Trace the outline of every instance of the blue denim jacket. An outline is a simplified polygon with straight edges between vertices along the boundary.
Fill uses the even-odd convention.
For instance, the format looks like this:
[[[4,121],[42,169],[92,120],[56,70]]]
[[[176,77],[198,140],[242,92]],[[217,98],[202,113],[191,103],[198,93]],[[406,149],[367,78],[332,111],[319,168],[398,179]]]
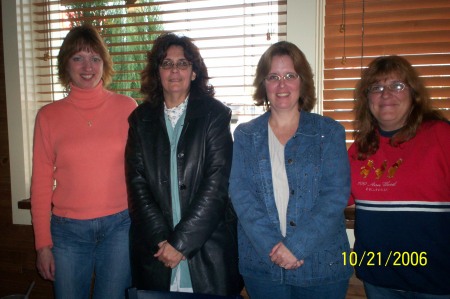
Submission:
[[[265,279],[298,286],[310,286],[336,282],[349,278],[353,272],[352,268],[343,264],[343,252],[349,253],[349,244],[345,228],[344,210],[348,201],[350,190],[350,173],[345,140],[345,132],[343,127],[332,119],[315,114],[302,111],[299,126],[295,134],[285,145],[285,164],[290,191],[287,215],[287,226],[286,237],[282,236],[273,190],[270,157],[268,143],[268,126],[270,111],[247,123],[238,125],[234,133],[234,146],[232,168],[230,180],[230,196],[238,217],[239,263],[240,271],[243,276],[259,279]],[[304,264],[296,270],[286,270],[272,263],[269,256],[271,249],[281,241],[300,260],[304,260]]]

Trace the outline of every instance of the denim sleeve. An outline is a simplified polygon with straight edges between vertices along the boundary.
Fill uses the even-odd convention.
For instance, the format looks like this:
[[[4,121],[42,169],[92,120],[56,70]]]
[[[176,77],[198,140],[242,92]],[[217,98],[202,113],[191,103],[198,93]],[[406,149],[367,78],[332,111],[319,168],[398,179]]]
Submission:
[[[320,167],[321,171],[317,178],[318,182],[317,188],[313,188],[312,197],[308,199],[314,202],[310,210],[303,211],[295,233],[289,234],[283,242],[298,259],[303,259],[315,252],[336,248],[336,242],[343,243],[345,240],[344,210],[348,202],[350,191],[350,172],[349,163],[345,141],[345,133],[344,128],[340,125],[334,125],[331,130],[321,134],[320,159],[321,163]]]
[[[269,257],[269,253],[276,244],[281,241],[281,234],[279,228],[275,224],[270,221],[265,202],[263,184],[257,180],[260,176],[257,170],[260,166],[255,148],[250,141],[252,137],[241,132],[238,127],[235,131],[234,140],[232,166],[230,181],[230,194],[232,202],[238,218],[239,224],[243,231],[250,243],[243,246],[250,246],[257,252],[260,257]]]

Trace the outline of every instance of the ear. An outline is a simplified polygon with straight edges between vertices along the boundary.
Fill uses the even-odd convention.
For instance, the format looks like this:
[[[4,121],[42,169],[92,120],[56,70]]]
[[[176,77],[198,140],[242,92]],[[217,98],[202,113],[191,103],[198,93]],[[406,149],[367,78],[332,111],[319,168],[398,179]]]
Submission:
[[[196,73],[194,72],[192,72],[191,79],[191,81],[194,81],[196,78]]]

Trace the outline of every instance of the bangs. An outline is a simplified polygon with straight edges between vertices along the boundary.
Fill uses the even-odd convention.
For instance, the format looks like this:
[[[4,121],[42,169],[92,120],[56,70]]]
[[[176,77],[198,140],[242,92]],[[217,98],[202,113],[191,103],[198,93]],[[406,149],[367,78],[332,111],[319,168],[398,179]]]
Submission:
[[[88,53],[94,52],[98,54],[101,54],[101,50],[98,45],[94,40],[81,39],[77,41],[73,48],[73,53],[76,53],[81,51],[90,52]]]
[[[393,78],[404,82],[406,79],[406,77],[404,73],[398,65],[392,65],[390,68],[380,69],[378,71],[373,77],[373,80],[371,80],[370,84],[377,82],[383,82]]]

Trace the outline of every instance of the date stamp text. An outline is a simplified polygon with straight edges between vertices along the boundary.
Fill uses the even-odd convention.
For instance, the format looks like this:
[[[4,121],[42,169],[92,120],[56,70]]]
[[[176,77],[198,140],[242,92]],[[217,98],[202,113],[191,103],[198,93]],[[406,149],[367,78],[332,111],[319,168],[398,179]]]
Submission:
[[[385,266],[383,267],[392,266],[427,266],[427,252],[409,252],[391,251],[387,253],[369,251],[365,251],[360,254],[352,251],[351,253],[345,252],[342,253],[344,265],[357,266]]]

